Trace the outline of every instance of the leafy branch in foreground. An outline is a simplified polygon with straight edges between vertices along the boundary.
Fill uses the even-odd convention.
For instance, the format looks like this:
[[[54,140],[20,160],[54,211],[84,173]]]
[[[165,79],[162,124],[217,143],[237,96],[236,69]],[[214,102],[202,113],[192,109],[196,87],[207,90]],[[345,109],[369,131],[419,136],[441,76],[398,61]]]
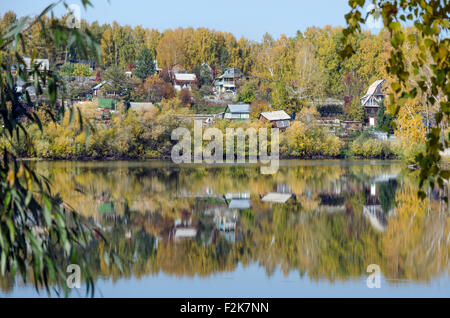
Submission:
[[[355,52],[349,39],[361,31],[361,27],[371,15],[378,15],[382,18],[384,26],[390,32],[390,36],[392,48],[386,69],[388,74],[395,78],[391,83],[391,92],[389,96],[389,109],[391,114],[396,116],[404,105],[419,96],[427,106],[435,109],[435,116],[436,126],[427,133],[426,152],[418,155],[416,159],[420,166],[420,186],[422,190],[425,183],[433,188],[437,184],[443,189],[444,181],[449,179],[450,172],[440,167],[441,157],[439,152],[449,147],[450,133],[446,140],[444,125],[448,123],[450,112],[450,106],[449,102],[450,88],[448,77],[450,67],[449,51],[450,41],[448,37],[450,24],[449,20],[450,4],[449,0],[397,0],[393,1],[385,0],[348,0],[351,10],[345,17],[348,25],[344,32],[346,44],[342,52],[343,57],[350,57]],[[407,30],[401,26],[401,22],[412,25],[417,29],[417,34],[408,34]],[[374,8],[364,17],[362,13],[364,7],[367,2],[372,2]],[[414,46],[418,49],[406,59],[405,51],[407,46]],[[425,193],[420,189],[419,194],[424,199]]]
[[[17,161],[12,152],[6,148],[0,150],[2,154],[0,165],[0,269],[2,276],[9,272],[14,274],[18,272],[25,281],[32,281],[36,289],[45,288],[49,294],[53,287],[58,295],[61,287],[67,297],[68,292],[66,267],[70,264],[78,264],[86,281],[86,292],[94,295],[94,284],[82,252],[97,237],[103,236],[82,220],[77,213],[51,192],[51,186],[46,179],[35,174],[32,168],[24,162]],[[4,34],[0,34],[0,55],[1,61],[0,86],[0,135],[12,142],[14,135],[18,140],[22,134],[28,138],[23,122],[27,121],[36,124],[42,132],[42,125],[35,111],[39,107],[38,98],[45,98],[50,108],[45,110],[55,123],[58,119],[55,113],[64,113],[68,108],[72,123],[76,112],[73,107],[65,106],[63,98],[58,104],[59,78],[50,71],[42,68],[39,63],[35,64],[36,52],[32,53],[31,63],[27,66],[20,52],[25,51],[24,34],[33,24],[40,24],[42,28],[41,34],[49,45],[60,47],[75,45],[80,52],[99,52],[99,47],[89,34],[67,27],[55,19],[47,27],[42,18],[61,1],[50,5],[39,15],[33,19],[23,18],[9,27]],[[36,96],[31,97],[29,91],[18,92],[16,88],[16,78],[9,72],[12,66],[16,67],[18,76],[26,83],[31,82]],[[79,129],[85,129],[87,134],[86,147],[89,143],[89,123],[84,123],[81,114],[78,109]],[[89,1],[82,0],[84,6],[90,5]],[[11,148],[15,146],[10,142]]]

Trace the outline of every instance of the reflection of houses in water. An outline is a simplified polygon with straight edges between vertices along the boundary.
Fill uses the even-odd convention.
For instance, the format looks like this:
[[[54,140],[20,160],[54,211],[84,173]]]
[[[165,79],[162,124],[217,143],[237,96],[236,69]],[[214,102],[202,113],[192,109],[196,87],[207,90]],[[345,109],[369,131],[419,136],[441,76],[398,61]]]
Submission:
[[[177,218],[174,222],[174,226],[170,232],[169,237],[175,241],[186,239],[192,239],[196,238],[198,232],[197,227],[192,225],[192,217],[191,213],[187,211],[183,211],[181,214],[181,218]]]
[[[172,232],[172,236],[175,241],[183,239],[194,239],[197,235],[197,229],[193,227],[175,227]]]
[[[107,215],[114,214],[115,212],[114,204],[111,199],[109,195],[109,194],[103,192],[102,194],[94,197],[95,200],[98,204],[98,208],[97,210],[99,214],[103,215]]]
[[[228,193],[224,196],[228,204],[228,208],[231,209],[236,209],[241,210],[250,209],[251,205],[250,197],[250,193],[246,192],[242,192],[244,193]]]
[[[235,231],[238,218],[238,216],[235,210],[217,210],[215,214],[214,219],[217,229],[220,231],[228,232],[229,231]]]
[[[220,232],[222,237],[226,240],[234,244],[236,240],[236,230],[237,228],[238,214],[235,208],[233,211],[232,209],[216,209],[214,215],[214,220],[216,227],[216,229]]]
[[[276,189],[276,191],[267,193],[266,195],[261,198],[261,201],[264,202],[278,204],[284,204],[290,200],[292,196],[291,191],[288,185],[284,184],[277,184]]]
[[[288,193],[284,193],[273,192],[269,193],[263,197],[262,197],[261,201],[266,202],[275,203],[279,203],[283,204],[287,202],[292,196],[292,194]]]
[[[347,210],[345,204],[345,197],[342,195],[338,194],[335,192],[324,192],[326,193],[321,193],[319,194],[320,202],[320,206],[319,208],[320,212],[331,213],[329,214],[340,213],[346,213]]]
[[[364,204],[363,209],[363,215],[368,219],[371,224],[377,231],[384,232],[387,225],[387,221],[386,216],[383,211],[382,206],[380,203],[378,195],[378,188],[376,183],[371,183],[367,191],[369,192]]]
[[[364,205],[363,210],[363,215],[368,218],[372,226],[377,230],[383,233],[387,225],[387,220],[384,213],[383,213],[381,205]]]
[[[397,172],[393,173],[382,173],[376,176],[372,181],[372,183],[387,182],[391,180],[393,180],[397,179],[399,173]]]

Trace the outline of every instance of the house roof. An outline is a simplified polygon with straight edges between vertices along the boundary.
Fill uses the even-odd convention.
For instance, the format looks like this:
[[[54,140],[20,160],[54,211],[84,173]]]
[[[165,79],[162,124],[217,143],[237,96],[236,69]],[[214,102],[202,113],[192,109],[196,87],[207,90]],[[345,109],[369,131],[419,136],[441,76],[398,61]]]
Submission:
[[[224,71],[224,73],[218,78],[231,78],[242,77],[243,75],[240,69],[236,68],[231,68]]]
[[[179,81],[194,81],[196,80],[196,76],[195,74],[187,73],[176,73],[175,75],[175,79]]]
[[[93,87],[92,90],[97,90],[103,86],[104,85],[108,83],[109,82],[105,80],[98,84]]]
[[[283,110],[279,110],[277,111],[263,112],[259,114],[268,120],[270,121],[287,120],[291,119],[291,117]]]
[[[293,195],[286,193],[281,193],[271,192],[273,193],[269,193],[265,196],[262,199],[263,202],[282,203],[284,203],[288,201],[291,197]]]
[[[369,88],[366,94],[367,95],[371,95],[375,94],[375,91],[376,93],[378,87],[386,81],[383,79],[379,80],[378,80],[373,83]]]
[[[381,93],[381,89],[385,82],[385,80],[383,79],[381,79],[376,81],[368,88],[367,92],[361,99],[362,106],[365,106],[366,104],[372,96],[376,95],[377,91]]]
[[[176,230],[175,228],[175,233],[174,235],[176,239],[179,238],[195,238],[195,237],[197,234],[197,229],[193,228],[177,228]]]
[[[152,103],[140,102],[130,102],[130,108],[136,111],[137,110],[149,110],[155,107]]]
[[[231,113],[250,113],[250,105],[248,104],[231,104],[227,106],[227,107]]]
[[[233,209],[248,209],[251,207],[251,203],[250,200],[246,199],[234,199],[230,201],[228,208]]]

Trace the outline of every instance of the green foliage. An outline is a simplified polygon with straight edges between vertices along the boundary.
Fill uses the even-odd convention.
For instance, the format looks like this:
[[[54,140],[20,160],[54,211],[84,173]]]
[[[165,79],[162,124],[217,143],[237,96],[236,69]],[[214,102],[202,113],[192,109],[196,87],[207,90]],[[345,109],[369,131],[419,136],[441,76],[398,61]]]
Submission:
[[[211,68],[206,64],[203,64],[199,66],[196,73],[198,73],[198,76],[199,86],[203,87],[204,86],[210,87],[212,85],[212,81],[214,80]]]
[[[392,147],[391,142],[387,141],[382,141],[375,138],[370,137],[369,133],[363,133],[355,140],[351,143],[350,148],[351,153],[353,156],[365,158],[388,158],[394,154]]]
[[[343,146],[343,142],[336,136],[329,134],[326,129],[303,123],[299,121],[295,121],[286,131],[281,137],[280,144],[280,155],[287,157],[312,158],[319,157],[336,157],[340,156]]]
[[[129,80],[123,69],[121,67],[113,65],[105,71],[103,75],[103,79],[107,81],[107,83],[105,87],[106,92],[110,92],[116,94],[120,92],[129,85]]]
[[[15,156],[26,156],[37,150],[42,152],[46,145],[42,143],[32,144],[36,142],[36,136],[43,132],[43,125],[36,112],[28,110],[37,108],[37,104],[33,102],[28,94],[21,101],[15,88],[9,65],[2,59],[0,71],[0,89],[2,97],[0,103],[0,120],[4,126],[0,131],[0,143],[6,146],[2,151],[0,166],[0,270],[2,277],[10,273],[19,273],[25,281],[32,281],[36,288],[45,288],[49,294],[51,285],[68,294],[66,266],[70,264],[79,264],[86,283],[87,293],[94,292],[93,280],[87,268],[86,260],[79,256],[80,251],[87,249],[94,239],[94,230],[74,211],[53,193],[47,179],[40,177],[27,163],[17,161]],[[87,34],[78,29],[69,28],[61,21],[54,21],[46,26],[45,15],[55,7],[56,3],[49,6],[35,18],[25,17],[9,26],[6,33],[2,33],[0,44],[0,53],[15,57],[11,63],[18,66],[18,74],[25,82],[30,78],[34,79],[33,84],[37,97],[48,99],[47,113],[53,123],[55,119],[54,112],[65,112],[65,107],[57,109],[56,102],[58,95],[59,79],[55,74],[43,71],[34,65],[29,72],[19,50],[19,43],[23,44],[21,50],[27,50],[24,38],[30,30],[37,26],[41,27],[40,32],[45,38],[50,47],[66,47],[68,43],[76,46],[80,52],[95,54],[98,50],[95,41]],[[79,114],[77,121],[77,128],[89,134],[88,125]],[[68,147],[66,135],[59,135],[57,144],[64,148]],[[71,108],[65,113],[72,124],[76,109]],[[82,0],[84,6],[91,4],[86,0]]]
[[[67,76],[72,76],[72,75],[74,71],[74,64],[70,63],[65,63],[65,64],[61,66],[60,71],[61,74]]]
[[[390,113],[396,116],[408,101],[421,95],[426,104],[437,108],[435,117],[437,125],[449,120],[450,112],[449,102],[450,90],[448,79],[450,68],[449,50],[450,40],[447,35],[450,29],[448,1],[412,1],[402,0],[393,2],[386,0],[371,0],[376,5],[370,14],[380,11],[384,26],[389,32],[392,47],[385,71],[395,79],[391,83],[392,92],[388,98],[391,106]],[[426,182],[432,189],[436,183],[443,189],[445,179],[449,180],[450,172],[439,167],[441,159],[439,151],[449,146],[442,134],[444,129],[431,129],[427,137],[425,154],[420,153],[415,159],[421,166],[420,177],[421,188]],[[357,34],[361,32],[361,27],[369,16],[364,17],[361,12],[368,1],[362,0],[349,0],[351,11],[345,16],[348,25],[344,32],[346,42],[341,54],[347,57],[356,52],[350,40]],[[419,36],[408,34],[406,29],[401,26],[401,22],[413,24]],[[418,50],[406,57],[406,49],[411,46],[416,46]],[[424,197],[425,193],[420,190],[420,197]],[[428,72],[428,76],[417,76]],[[411,72],[409,69],[409,65],[413,66]]]
[[[155,69],[154,57],[150,50],[146,47],[144,47],[139,53],[136,58],[135,68],[133,70],[133,74],[143,81],[144,80],[149,76],[153,75],[154,74],[156,70]]]
[[[383,102],[381,102],[376,117],[377,125],[377,129],[387,132],[392,132],[392,123],[393,119],[391,115],[388,113],[386,113],[386,108]]]
[[[90,70],[90,66],[87,64],[81,64],[77,63],[79,64],[74,64],[74,66],[72,76],[78,76],[85,77],[92,76],[93,72]]]
[[[364,122],[366,121],[367,116],[364,109],[361,105],[361,102],[357,99],[353,98],[352,101],[348,111],[348,115],[351,121],[352,120]]]
[[[238,91],[238,98],[240,102],[251,104],[256,98],[255,93],[255,87],[253,83],[249,82],[245,82],[244,85],[241,86]]]

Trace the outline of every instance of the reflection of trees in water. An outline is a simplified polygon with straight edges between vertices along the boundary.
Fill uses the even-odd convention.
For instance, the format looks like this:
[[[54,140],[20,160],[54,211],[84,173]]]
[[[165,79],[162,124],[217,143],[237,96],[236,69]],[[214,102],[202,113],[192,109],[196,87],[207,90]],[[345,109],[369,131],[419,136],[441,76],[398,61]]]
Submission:
[[[394,179],[387,180],[389,181],[377,183],[378,189],[378,197],[382,210],[385,214],[388,214],[390,210],[394,207],[395,202],[395,198],[397,187],[397,181],[398,180]]]
[[[118,279],[156,274],[160,272],[180,276],[207,276],[214,273],[234,270],[239,263],[246,265],[257,263],[263,266],[269,275],[279,266],[285,275],[294,270],[313,279],[343,280],[364,275],[368,264],[379,264],[387,278],[425,281],[448,271],[450,221],[448,210],[442,210],[442,202],[431,200],[420,201],[417,196],[417,187],[410,178],[375,180],[380,176],[399,172],[397,166],[306,166],[281,167],[278,174],[271,176],[261,176],[257,167],[211,167],[198,169],[164,166],[155,168],[151,166],[103,168],[77,166],[72,169],[70,163],[61,165],[44,165],[42,172],[50,178],[56,191],[82,214],[102,226],[106,238],[122,261],[123,273],[105,257],[105,246],[94,241],[86,257],[94,277]],[[238,211],[237,226],[232,240],[215,225],[214,211],[228,209],[224,193],[250,192],[251,208]],[[387,224],[384,232],[377,232],[363,213],[363,206],[370,204],[378,206],[386,214]],[[196,228],[195,237],[176,240],[170,238],[176,219],[189,220],[189,227]],[[281,189],[292,192],[292,197],[283,204],[261,202],[263,195]],[[114,203],[114,212],[98,214],[99,204],[95,198],[102,193]],[[0,279],[1,290],[11,290],[14,279],[10,276]],[[85,190],[81,193],[74,190],[76,186]],[[376,184],[375,197],[370,186]]]

